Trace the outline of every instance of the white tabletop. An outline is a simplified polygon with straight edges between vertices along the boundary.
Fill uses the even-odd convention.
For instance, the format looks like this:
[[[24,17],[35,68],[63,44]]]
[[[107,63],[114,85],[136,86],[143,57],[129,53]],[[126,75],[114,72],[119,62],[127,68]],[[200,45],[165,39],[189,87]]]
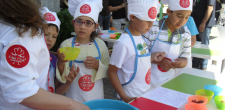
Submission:
[[[225,76],[221,74],[217,73],[210,72],[197,69],[190,68],[186,68],[184,69],[179,73],[173,77],[174,78],[169,79],[161,84],[154,88],[153,88],[141,96],[145,96],[143,95],[147,94],[153,90],[155,90],[157,88],[161,87],[161,85],[162,85],[173,79],[183,73],[186,73],[192,75],[199,76],[205,78],[211,79],[219,81],[217,84],[217,86],[219,86],[223,88],[224,90],[221,94],[221,95],[225,95],[225,79],[224,81]],[[207,110],[218,110],[215,104],[214,99],[213,99],[205,106],[209,109]],[[183,108],[187,102],[183,104],[178,110],[184,110],[184,108]]]
[[[201,44],[197,46],[192,47],[194,48],[209,49],[219,51],[221,52],[221,55],[215,56],[211,55],[207,55],[201,54],[192,53],[192,57],[194,57],[206,59],[217,60],[221,60],[225,59],[225,55],[224,48],[220,46],[207,45]]]

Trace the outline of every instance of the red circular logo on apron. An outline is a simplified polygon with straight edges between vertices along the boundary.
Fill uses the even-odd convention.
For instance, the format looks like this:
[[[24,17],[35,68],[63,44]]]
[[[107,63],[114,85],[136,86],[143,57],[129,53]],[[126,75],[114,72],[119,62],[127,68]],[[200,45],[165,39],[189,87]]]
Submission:
[[[180,0],[180,6],[184,8],[188,8],[190,5],[190,1],[188,0]]]
[[[51,13],[47,13],[44,15],[44,19],[48,21],[55,21],[56,20],[55,16]]]
[[[80,11],[80,13],[85,14],[87,14],[91,12],[91,7],[87,4],[83,4],[85,5],[81,6]]]
[[[28,64],[29,60],[30,57],[28,52],[26,48],[20,45],[14,45],[12,46],[7,50],[6,55],[6,59],[7,61],[12,67],[17,68],[22,68],[26,66]]]
[[[54,91],[53,87],[49,87],[48,90],[49,92],[54,93]]]
[[[148,16],[152,19],[155,19],[157,15],[157,9],[155,7],[151,7],[148,12]]]
[[[150,68],[147,73],[145,79],[146,83],[149,85],[151,81],[151,68]]]
[[[92,83],[91,80],[91,75],[85,75],[81,77],[80,78],[78,81],[79,86],[81,90],[85,91],[89,91],[93,89],[95,83]]]
[[[162,72],[168,72],[163,69],[158,65],[157,64],[158,69]],[[165,57],[164,59],[166,59],[172,61],[171,59]]]

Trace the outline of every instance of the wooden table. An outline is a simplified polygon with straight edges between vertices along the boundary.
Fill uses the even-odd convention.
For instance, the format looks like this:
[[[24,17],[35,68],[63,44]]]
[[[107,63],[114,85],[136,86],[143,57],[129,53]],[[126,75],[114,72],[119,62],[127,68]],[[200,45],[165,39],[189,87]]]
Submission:
[[[184,110],[184,106],[187,102],[187,98],[192,95],[195,95],[195,91],[199,89],[203,89],[204,85],[211,84],[215,84],[221,87],[225,90],[225,79],[224,81],[225,76],[221,74],[209,72],[201,70],[189,68],[186,68],[178,74],[171,78],[154,88],[153,88],[144,94],[140,96],[137,100],[131,101],[130,104],[142,110],[151,110],[150,107],[154,108],[153,110],[159,110],[159,107],[167,107],[165,108],[160,108],[160,110]],[[210,110],[218,110],[215,104],[214,99],[213,99],[205,106]],[[160,90],[160,89],[164,90],[165,88],[165,91],[158,91],[156,90]],[[168,98],[168,97],[172,98],[168,100],[164,100]],[[220,94],[225,95],[224,91]],[[183,88],[185,92],[181,92]],[[174,105],[173,102],[177,102]],[[171,92],[173,96],[168,96],[171,95]],[[217,84],[216,80],[217,81],[219,82]],[[191,83],[189,82],[194,81]],[[161,95],[159,95],[160,93],[161,92]],[[184,79],[181,78],[183,77]],[[176,101],[181,101],[179,102]]]

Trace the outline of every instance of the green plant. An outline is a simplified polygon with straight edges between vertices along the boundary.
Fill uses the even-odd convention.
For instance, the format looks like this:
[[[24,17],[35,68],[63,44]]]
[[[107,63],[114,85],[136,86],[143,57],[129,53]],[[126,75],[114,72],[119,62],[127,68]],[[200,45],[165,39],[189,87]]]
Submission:
[[[56,52],[58,48],[59,48],[61,43],[65,40],[71,37],[71,32],[74,32],[74,28],[71,21],[73,20],[73,16],[71,16],[71,15],[68,10],[69,9],[65,9],[57,13],[57,15],[61,22],[60,29],[60,31],[57,37],[57,38],[56,42],[54,46],[51,50],[52,51]]]

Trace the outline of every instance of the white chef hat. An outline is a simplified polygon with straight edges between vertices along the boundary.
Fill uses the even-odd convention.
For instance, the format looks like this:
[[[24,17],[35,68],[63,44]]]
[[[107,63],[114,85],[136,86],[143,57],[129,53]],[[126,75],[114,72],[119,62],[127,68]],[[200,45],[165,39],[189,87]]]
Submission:
[[[99,14],[101,11],[103,7],[102,4],[102,0],[69,0],[68,3],[68,9],[70,13],[74,18],[75,19],[80,16],[87,16],[93,19],[95,23],[98,23],[98,18]]]
[[[159,12],[161,5],[158,1],[159,0],[127,0],[128,2],[128,18],[130,21],[130,15],[134,15],[141,20],[148,21],[155,21],[158,13],[159,13]]]
[[[58,33],[60,29],[60,25],[61,23],[56,13],[54,12],[48,11],[50,10],[46,7],[42,7],[40,10],[42,15],[44,18],[47,24],[53,24],[57,26],[58,28]]]
[[[188,10],[192,11],[193,1],[194,0],[162,0],[160,1],[164,4],[168,4],[168,8],[173,11],[184,10]]]

